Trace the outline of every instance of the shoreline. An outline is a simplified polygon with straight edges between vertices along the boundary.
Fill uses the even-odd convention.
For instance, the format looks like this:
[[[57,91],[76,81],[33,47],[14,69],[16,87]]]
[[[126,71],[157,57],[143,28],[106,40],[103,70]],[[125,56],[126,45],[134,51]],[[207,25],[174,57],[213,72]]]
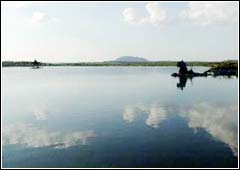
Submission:
[[[177,65],[177,61],[167,61],[147,62],[120,62],[109,61],[105,62],[88,62],[68,63],[48,63],[40,62],[39,66],[43,67],[48,66],[52,67],[53,66],[80,66],[78,67],[84,66],[88,66],[93,67],[91,66],[104,67],[102,66],[110,67],[108,66],[114,67],[118,66],[129,67],[129,66],[134,67],[140,67],[138,66],[147,67],[154,67],[171,66],[175,66]],[[209,61],[210,62],[204,61],[186,61],[188,67],[199,66],[206,67],[210,67],[213,65],[223,63],[231,63],[239,65],[237,60],[235,61],[230,60],[230,61],[215,62]],[[32,67],[33,65],[31,61],[2,61],[2,67]]]

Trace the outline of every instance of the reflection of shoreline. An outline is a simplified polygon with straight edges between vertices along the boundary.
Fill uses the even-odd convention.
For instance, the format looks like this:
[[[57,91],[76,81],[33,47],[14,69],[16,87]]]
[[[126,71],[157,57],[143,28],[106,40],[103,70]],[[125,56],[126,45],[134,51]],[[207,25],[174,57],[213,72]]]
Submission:
[[[173,110],[180,116],[187,119],[189,128],[195,129],[202,128],[206,130],[211,136],[220,141],[227,144],[233,152],[234,156],[238,156],[238,115],[237,117],[238,111],[237,104],[231,105],[212,105],[205,103],[196,104],[191,106],[187,108],[183,107],[177,107],[177,110]],[[135,105],[133,106],[129,106],[124,109],[123,116],[124,120],[130,123],[134,122],[138,116],[142,113],[147,113],[148,117],[145,122],[146,125],[151,127],[158,128],[161,122],[168,118],[168,115],[172,113],[171,108],[154,105],[147,106],[143,105]]]
[[[202,78],[206,76],[196,76],[198,77],[190,76],[179,76],[178,79],[179,80],[177,84],[176,83],[176,87],[181,89],[182,91],[186,86],[187,82],[189,79],[192,83],[193,81],[193,79],[196,78]],[[214,77],[213,75],[214,78],[218,77],[220,78],[231,79],[235,77],[236,76],[218,76]]]
[[[67,133],[53,132],[49,132],[43,129],[37,128],[30,125],[24,124],[13,124],[15,125],[11,125],[3,127],[3,134],[2,138],[3,142],[3,145],[14,144],[23,145],[29,147],[47,147],[47,146],[55,148],[65,148],[82,144],[82,145],[87,144],[88,139],[96,136],[95,132],[91,130],[87,131],[79,131]]]

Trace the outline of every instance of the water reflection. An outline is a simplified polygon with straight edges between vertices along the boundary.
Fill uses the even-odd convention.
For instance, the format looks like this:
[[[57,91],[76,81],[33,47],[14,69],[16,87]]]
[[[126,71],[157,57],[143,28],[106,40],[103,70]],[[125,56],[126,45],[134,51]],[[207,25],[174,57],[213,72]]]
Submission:
[[[95,132],[91,130],[85,131],[79,131],[66,133],[56,132],[50,132],[44,129],[41,129],[33,126],[29,124],[13,124],[4,127],[2,139],[3,141],[3,145],[13,144],[22,145],[29,147],[46,147],[48,146],[56,148],[65,148],[81,144],[87,144],[88,139],[91,138],[96,137],[96,136]]]
[[[187,81],[189,78],[188,78],[185,76],[181,76],[180,78],[179,76],[179,81],[176,86],[178,87],[176,88],[180,88],[182,91],[186,85]],[[192,80],[192,78],[190,78],[191,82]]]
[[[149,114],[149,115],[145,123],[146,123],[146,125],[156,128],[157,128],[159,124],[167,118],[167,113],[166,109],[165,109],[161,107],[151,107],[149,111],[150,111]]]
[[[202,103],[194,105],[192,107],[181,109],[180,114],[180,116],[187,118],[189,120],[188,125],[191,128],[197,129],[198,128],[203,128],[210,134],[217,139],[229,145],[229,146],[232,150],[234,155],[237,156],[238,154],[238,115],[237,117],[238,111],[237,104],[235,105],[224,106],[222,105],[212,105],[205,103]]]
[[[175,106],[174,109],[170,107],[166,107],[154,105],[146,106],[148,105],[142,105],[128,106],[124,109],[123,116],[124,120],[130,123],[134,122],[137,117],[141,113],[147,113],[148,117],[145,122],[146,125],[151,127],[158,128],[160,123],[167,119],[171,113],[172,114],[177,113],[179,116],[188,120],[188,127],[194,129],[197,134],[198,132],[198,128],[201,128],[205,130],[215,139],[220,141],[228,145],[231,149],[234,155],[238,157],[238,115],[237,117],[238,111],[237,104],[229,105],[217,105],[205,103],[195,104],[187,107],[179,106]]]
[[[146,124],[147,125],[154,128],[157,128],[161,122],[165,120],[167,117],[167,108],[164,108],[155,104],[154,105],[148,106],[141,105],[131,106],[127,106],[124,110],[123,115],[123,119],[130,123],[133,122],[140,113],[147,113],[148,115],[148,117],[145,122]]]
[[[48,111],[46,106],[44,105],[42,106],[34,107],[32,113],[33,111],[34,117],[35,115],[36,120],[47,120],[49,112]]]
[[[186,86],[187,82],[189,79],[192,83],[194,77],[195,78],[202,78],[206,76],[197,77],[187,76],[179,76],[178,79],[179,80],[177,84],[176,83],[176,87],[181,89],[182,91]],[[215,78],[219,77],[217,78],[232,79],[238,77],[236,76],[232,76],[228,75],[230,76],[211,76]]]

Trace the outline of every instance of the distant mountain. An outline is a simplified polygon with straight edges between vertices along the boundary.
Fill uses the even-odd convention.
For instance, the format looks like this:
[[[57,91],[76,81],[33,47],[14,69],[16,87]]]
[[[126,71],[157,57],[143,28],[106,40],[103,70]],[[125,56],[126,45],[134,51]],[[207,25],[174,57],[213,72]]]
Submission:
[[[144,58],[139,57],[127,56],[123,56],[118,58],[114,61],[121,62],[147,62],[149,61]]]

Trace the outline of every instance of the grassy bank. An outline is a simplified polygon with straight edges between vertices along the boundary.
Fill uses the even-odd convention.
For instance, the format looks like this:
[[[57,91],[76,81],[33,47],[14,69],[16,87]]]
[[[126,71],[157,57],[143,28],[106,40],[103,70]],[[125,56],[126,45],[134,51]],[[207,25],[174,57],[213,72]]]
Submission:
[[[165,61],[147,62],[121,62],[108,61],[104,62],[86,62],[68,63],[48,63],[40,62],[40,66],[175,66],[177,65],[177,61]],[[32,62],[30,61],[3,61],[2,63],[2,67],[28,67],[32,66]],[[210,67],[214,65],[217,65],[222,62],[216,62],[190,61],[189,62],[187,61],[188,66],[205,66]],[[238,61],[231,61],[231,63],[238,65]]]

